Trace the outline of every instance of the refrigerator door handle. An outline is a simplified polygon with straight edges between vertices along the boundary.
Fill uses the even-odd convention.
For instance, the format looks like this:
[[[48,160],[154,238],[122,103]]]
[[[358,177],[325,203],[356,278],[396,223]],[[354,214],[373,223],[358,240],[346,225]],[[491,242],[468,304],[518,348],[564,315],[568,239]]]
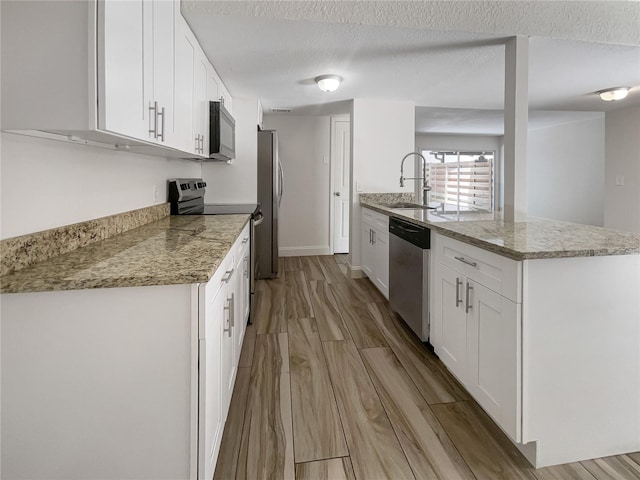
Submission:
[[[279,182],[278,206],[280,207],[281,205],[282,196],[284,191],[284,179],[283,170],[280,162],[278,162],[279,176],[280,177]]]

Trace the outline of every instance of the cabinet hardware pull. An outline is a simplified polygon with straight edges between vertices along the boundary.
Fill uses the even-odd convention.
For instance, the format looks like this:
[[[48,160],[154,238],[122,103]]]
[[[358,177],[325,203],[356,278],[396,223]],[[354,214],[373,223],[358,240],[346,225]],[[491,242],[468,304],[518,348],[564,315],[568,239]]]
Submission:
[[[376,231],[374,230],[372,230],[372,244],[375,245],[376,241]]]
[[[245,265],[244,266],[244,274],[245,278],[249,278],[249,257],[247,256],[245,256],[244,261]]]
[[[200,135],[200,153],[202,154],[206,153],[204,151],[204,135]]]
[[[472,308],[472,306],[470,300],[470,291],[474,289],[473,288],[467,280],[466,287],[466,302],[465,313],[469,313],[469,312]]]
[[[456,277],[456,309],[462,302],[461,298],[460,300],[459,288],[463,283],[460,279]]]
[[[223,328],[223,332],[228,332],[228,336],[231,337],[232,321],[232,298],[227,298],[226,303],[224,310],[228,312],[229,314],[228,319],[228,323],[229,327],[227,328]]]
[[[161,112],[156,114],[162,117],[161,125],[162,129],[162,133],[161,134],[157,134],[156,138],[160,138],[160,139],[163,143],[165,140],[165,107],[162,107]]]
[[[158,125],[157,113],[158,109],[158,103],[154,102],[153,106],[149,106],[150,116],[150,122],[151,120],[151,112],[153,112],[153,118],[154,124],[153,129],[148,130],[151,135],[152,134],[155,139],[159,138],[158,137],[157,129]]]
[[[232,269],[227,271],[226,270],[225,274],[222,279],[223,282],[228,283],[230,280],[234,272],[234,269]]]
[[[195,138],[195,147],[194,149],[196,153],[200,153],[199,143],[200,145],[199,137],[199,133]]]
[[[478,263],[467,260],[463,257],[459,257],[455,256],[454,258],[457,260],[462,262],[473,267],[476,267]]]
[[[231,293],[231,304],[230,321],[230,325],[231,327],[235,327],[235,293]],[[231,336],[231,333],[228,335]]]

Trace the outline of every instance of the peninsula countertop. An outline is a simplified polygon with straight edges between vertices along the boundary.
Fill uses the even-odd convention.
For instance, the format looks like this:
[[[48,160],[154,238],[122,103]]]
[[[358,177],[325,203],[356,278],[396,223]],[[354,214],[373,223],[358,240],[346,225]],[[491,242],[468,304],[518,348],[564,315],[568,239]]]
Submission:
[[[0,293],[17,293],[123,287],[202,283],[210,279],[250,219],[250,215],[198,215],[194,216],[169,216],[126,232],[21,269],[0,278]]]
[[[516,260],[573,257],[640,254],[640,234],[560,221],[533,218],[523,222],[510,222],[500,219],[496,213],[463,213],[459,214],[439,213],[429,210],[395,209],[371,199],[360,198],[361,206],[420,225],[426,226],[439,233],[502,255]]]

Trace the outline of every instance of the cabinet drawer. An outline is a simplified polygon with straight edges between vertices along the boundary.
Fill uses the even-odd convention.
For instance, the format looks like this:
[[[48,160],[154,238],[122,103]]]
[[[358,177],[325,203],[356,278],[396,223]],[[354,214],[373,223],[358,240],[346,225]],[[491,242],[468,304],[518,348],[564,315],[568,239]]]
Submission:
[[[507,298],[511,299],[517,303],[521,303],[521,262],[516,261],[457,240],[436,233],[432,245],[435,261],[441,263]]]
[[[389,216],[376,212],[365,207],[363,207],[362,212],[362,221],[369,224],[376,229],[382,231],[388,231],[389,221]]]

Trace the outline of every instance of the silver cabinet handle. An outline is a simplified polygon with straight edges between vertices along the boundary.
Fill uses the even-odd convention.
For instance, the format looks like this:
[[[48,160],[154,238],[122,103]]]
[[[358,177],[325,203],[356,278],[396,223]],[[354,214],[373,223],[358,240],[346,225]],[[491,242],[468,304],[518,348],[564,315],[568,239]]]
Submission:
[[[161,111],[156,115],[163,117],[162,118],[161,125],[162,129],[162,133],[157,134],[157,138],[159,138],[163,143],[165,140],[165,107],[162,107]]]
[[[234,269],[232,269],[227,271],[226,270],[225,274],[222,279],[222,282],[228,283],[232,277],[234,272]]]
[[[459,287],[462,286],[463,282],[458,278],[456,278],[456,308],[462,303],[462,299],[460,299],[459,291]]]
[[[150,122],[151,120],[151,113],[153,113],[153,129],[150,128],[149,131],[150,134],[153,134],[153,136],[156,140],[158,137],[158,131],[157,133],[158,121],[157,115],[158,109],[158,103],[154,102],[153,106],[149,106],[150,118]]]
[[[372,244],[376,245],[375,244],[376,242],[376,231],[374,230],[372,230]]]
[[[200,135],[200,153],[202,154],[206,153],[204,151],[204,135]]]
[[[472,306],[470,300],[470,291],[474,289],[473,288],[469,282],[467,280],[466,287],[466,302],[465,313],[469,313],[469,312],[472,308]]]
[[[477,267],[477,263],[468,260],[463,257],[459,257],[455,256],[454,258],[457,260],[462,262],[473,267]]]
[[[199,153],[199,133],[195,138],[195,144],[194,151],[197,153]]]
[[[231,304],[230,321],[230,325],[231,327],[235,327],[235,293],[231,293]],[[228,335],[231,336],[231,334]]]
[[[233,305],[232,307],[233,295],[231,298],[227,298],[225,308],[224,306],[224,311],[228,312],[228,319],[227,317],[228,324],[228,328],[223,328],[223,332],[227,332],[228,333],[228,337],[231,337],[232,333],[232,321]]]
[[[245,278],[249,278],[249,257],[247,256],[245,256],[244,261],[244,274]]]

